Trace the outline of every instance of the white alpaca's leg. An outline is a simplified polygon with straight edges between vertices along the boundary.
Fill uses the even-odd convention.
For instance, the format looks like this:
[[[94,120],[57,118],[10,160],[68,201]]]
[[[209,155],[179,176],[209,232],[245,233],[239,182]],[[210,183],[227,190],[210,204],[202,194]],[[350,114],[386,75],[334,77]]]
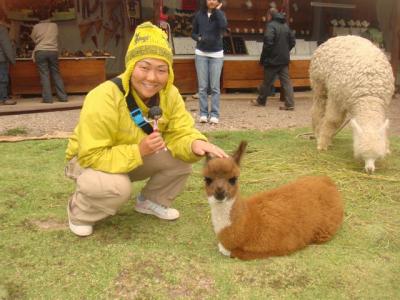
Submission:
[[[344,120],[346,115],[335,102],[328,99],[325,114],[320,126],[320,130],[319,135],[317,138],[317,150],[326,150],[331,143],[332,139],[335,134],[337,130],[342,124]]]
[[[311,110],[312,122],[312,126],[315,137],[318,137],[321,123],[325,114],[326,106],[327,95],[326,94],[326,90],[323,84],[314,82],[313,85],[313,104]]]
[[[225,248],[224,247],[221,243],[218,243],[218,246],[219,250],[222,254],[226,256],[230,256],[231,252]]]

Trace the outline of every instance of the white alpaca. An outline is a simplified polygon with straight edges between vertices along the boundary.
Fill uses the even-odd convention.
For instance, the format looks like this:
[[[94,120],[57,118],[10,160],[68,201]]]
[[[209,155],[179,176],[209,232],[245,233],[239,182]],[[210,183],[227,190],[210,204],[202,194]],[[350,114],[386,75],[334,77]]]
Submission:
[[[383,52],[368,40],[357,36],[339,36],[331,39],[319,46],[313,55],[310,66],[310,75],[311,85],[314,93],[312,111],[312,124],[317,143],[318,150],[327,150],[336,131],[343,123],[347,115],[351,120],[351,125],[353,129],[353,148],[355,157],[363,159],[365,163],[365,170],[370,173],[375,171],[375,161],[384,157],[389,151],[389,146],[387,138],[387,129],[390,121],[386,117],[386,111],[394,92],[394,78],[391,66]]]

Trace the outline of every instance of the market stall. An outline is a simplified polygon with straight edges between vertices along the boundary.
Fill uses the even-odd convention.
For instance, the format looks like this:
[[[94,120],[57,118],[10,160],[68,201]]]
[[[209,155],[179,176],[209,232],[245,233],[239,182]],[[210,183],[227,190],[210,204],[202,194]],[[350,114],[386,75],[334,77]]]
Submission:
[[[44,0],[40,1],[30,0],[15,1],[11,0],[0,0],[0,4],[4,7],[12,24],[10,34],[15,43],[17,56],[17,63],[10,67],[11,83],[11,91],[12,95],[39,94],[41,90],[38,71],[31,59],[34,44],[30,37],[31,30],[38,21],[38,10],[47,9],[51,15],[51,20],[58,25],[58,43],[60,55],[60,71],[63,78],[67,93],[85,93],[103,81],[118,74],[123,71],[125,52],[130,39],[130,35],[136,23],[131,17],[139,19],[140,15],[128,15],[141,7],[128,5],[137,1],[97,0]]]
[[[296,47],[292,50],[289,71],[294,87],[310,87],[308,70],[311,57],[318,45],[333,36],[351,34],[363,36],[371,40],[391,57],[394,68],[398,65],[398,56],[399,50],[394,49],[398,40],[391,37],[393,29],[399,28],[395,5],[400,6],[398,1],[392,0],[322,0],[318,1],[300,0],[279,0],[275,1],[261,0],[230,0],[223,2],[223,8],[228,20],[228,31],[224,37],[224,47],[225,57],[221,85],[222,89],[254,88],[260,84],[263,78],[263,69],[258,63],[262,47],[263,32],[265,27],[267,11],[272,4],[286,14],[290,26],[296,33]],[[196,6],[196,1],[158,1],[160,5],[169,5],[166,9],[169,13],[168,22],[171,28],[174,51],[175,84],[179,87],[182,93],[193,93],[197,91],[197,84],[194,61],[195,42],[190,38],[191,28],[191,22]],[[280,82],[275,82],[278,87]]]
[[[102,82],[106,80],[106,75],[105,60],[111,58],[108,56],[95,56],[91,57],[61,57],[59,62],[60,72],[64,82],[66,93],[86,93]],[[10,70],[11,82],[11,90],[13,95],[24,95],[41,94],[42,89],[38,72],[35,65],[31,59],[27,58],[18,58],[16,64],[11,66]]]
[[[137,25],[144,21],[150,20],[163,26],[169,34],[170,42],[174,52],[174,61],[175,83],[182,93],[195,93],[197,89],[197,80],[194,62],[195,42],[190,38],[192,17],[198,6],[199,0],[38,0],[0,0],[0,4],[5,5],[13,24],[13,29],[19,57],[17,65],[11,69],[13,94],[26,94],[33,89],[22,85],[37,86],[37,81],[33,84],[27,83],[26,78],[37,80],[39,75],[21,76],[22,71],[36,73],[32,65],[26,66],[33,48],[29,35],[29,30],[37,21],[35,11],[40,7],[47,6],[53,11],[53,18],[59,26],[59,47],[61,53],[84,53],[74,57],[68,56],[61,59],[61,72],[66,78],[67,92],[86,92],[94,84],[121,73],[124,69],[124,59],[126,50],[133,32]],[[267,10],[274,3],[280,11],[285,12],[291,28],[296,31],[297,45],[292,51],[289,72],[295,87],[309,87],[308,69],[311,56],[317,45],[332,36],[344,34],[365,34],[386,52],[391,59],[394,70],[399,70],[400,2],[396,0],[322,0],[318,1],[302,0],[223,0],[223,9],[227,17],[229,30],[224,35],[225,60],[221,82],[222,89],[255,88],[263,79],[263,69],[258,63],[261,50]],[[93,56],[87,58],[85,53],[96,53],[107,53]],[[81,71],[70,76],[67,71],[76,69]],[[84,89],[82,81],[89,82]],[[73,77],[80,77],[77,81]],[[78,82],[81,86],[74,86]]]

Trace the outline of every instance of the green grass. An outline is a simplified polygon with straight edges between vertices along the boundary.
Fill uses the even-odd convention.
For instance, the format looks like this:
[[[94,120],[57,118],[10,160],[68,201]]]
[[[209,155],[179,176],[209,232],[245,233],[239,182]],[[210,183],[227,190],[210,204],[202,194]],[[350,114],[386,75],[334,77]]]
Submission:
[[[28,130],[24,127],[17,127],[15,128],[9,129],[2,132],[0,132],[0,135],[11,136],[16,136],[23,135],[27,134]]]
[[[211,140],[231,153],[243,138],[250,143],[244,159],[240,182],[243,195],[278,186],[303,175],[327,174],[335,180],[343,194],[345,205],[345,220],[343,226],[334,239],[327,244],[310,246],[289,256],[245,262],[224,257],[218,252],[210,218],[210,211],[204,194],[201,174],[202,162],[194,165],[194,171],[183,193],[177,199],[174,206],[181,211],[181,218],[175,222],[169,222],[136,213],[132,208],[133,201],[124,206],[117,215],[96,224],[94,234],[86,238],[77,238],[67,229],[66,202],[74,188],[73,183],[63,176],[65,140],[32,141],[0,144],[1,161],[0,186],[0,299],[244,299],[400,299],[400,255],[400,138],[391,139],[392,153],[385,161],[378,163],[376,173],[370,176],[362,172],[363,164],[352,158],[352,140],[349,132],[343,132],[336,138],[332,149],[324,153],[317,153],[314,141],[295,137],[308,129],[260,132],[219,132],[208,135]],[[137,193],[143,183],[133,184],[133,195]]]

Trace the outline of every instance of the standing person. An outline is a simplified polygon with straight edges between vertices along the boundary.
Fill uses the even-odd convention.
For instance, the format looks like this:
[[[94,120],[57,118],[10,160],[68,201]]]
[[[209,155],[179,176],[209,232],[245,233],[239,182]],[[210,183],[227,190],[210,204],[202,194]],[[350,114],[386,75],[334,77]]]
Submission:
[[[67,102],[67,95],[64,88],[64,84],[59,69],[58,54],[58,27],[56,23],[50,21],[50,15],[48,9],[41,9],[38,13],[40,22],[34,26],[31,35],[31,37],[35,44],[35,46],[32,57],[37,66],[40,77],[42,88],[42,93],[43,103],[53,103],[50,77],[50,73],[54,83],[58,100],[61,102]]]
[[[79,236],[87,236],[93,232],[93,226],[96,222],[116,213],[119,208],[131,198],[131,182],[149,179],[136,200],[135,210],[141,213],[154,215],[161,219],[172,220],[179,218],[179,211],[170,207],[174,199],[181,191],[191,171],[191,164],[199,160],[207,153],[217,157],[227,157],[224,151],[207,141],[206,137],[194,128],[194,122],[178,90],[174,85],[173,56],[165,32],[148,21],[138,26],[128,48],[125,60],[125,71],[116,78],[101,84],[88,93],[83,105],[79,121],[70,139],[66,153],[67,160],[66,175],[76,181],[76,189],[68,204],[69,226],[72,232]],[[154,106],[161,108],[161,117],[157,123],[157,129],[148,131],[149,123],[145,120],[149,117],[149,110]]]
[[[288,67],[290,59],[290,51],[295,45],[295,38],[294,34],[287,24],[284,15],[278,12],[277,8],[271,8],[268,12],[268,20],[264,36],[263,45],[263,49],[260,58],[260,64],[264,66],[264,80],[257,99],[251,101],[252,105],[259,106],[265,106],[273,84],[277,74],[278,75],[284,92],[284,99],[285,105],[280,107],[281,110],[294,110],[294,103],[293,88],[290,80]]]
[[[0,104],[8,105],[12,105],[16,104],[16,101],[12,99],[9,99],[9,89],[8,91],[9,83],[9,63],[15,64],[15,52],[8,32],[9,24],[5,13],[0,6]]]
[[[220,115],[220,79],[224,56],[223,49],[223,34],[227,26],[227,21],[224,13],[221,11],[222,3],[217,0],[204,0],[203,4],[195,14],[193,21],[192,37],[196,42],[195,59],[195,63],[198,82],[198,88],[200,112],[199,122],[204,123],[209,122],[212,124],[218,124]],[[211,108],[209,112],[207,87],[210,87],[211,103]]]

